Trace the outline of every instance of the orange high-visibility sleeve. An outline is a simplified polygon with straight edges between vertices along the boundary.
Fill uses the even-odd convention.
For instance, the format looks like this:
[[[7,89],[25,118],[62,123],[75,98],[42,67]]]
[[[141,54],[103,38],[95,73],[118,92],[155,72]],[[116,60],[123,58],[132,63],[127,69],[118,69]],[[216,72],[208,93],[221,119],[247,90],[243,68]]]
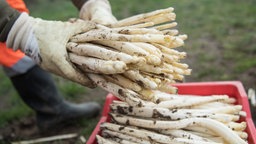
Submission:
[[[13,8],[21,12],[27,12],[28,14],[29,11],[26,7],[26,6],[23,0],[6,0],[7,3]]]
[[[19,50],[18,51],[14,51],[11,49],[6,47],[5,43],[0,43],[0,64],[1,64],[7,67],[11,67],[15,64],[21,59],[25,56],[25,54]]]
[[[12,49],[8,48],[7,48],[5,43],[0,43],[0,64],[1,64],[7,67],[11,67],[15,64],[25,56],[25,54],[19,50],[17,51],[13,51]],[[16,9],[21,12],[29,12],[24,3],[23,0],[7,0],[7,2],[11,7]]]

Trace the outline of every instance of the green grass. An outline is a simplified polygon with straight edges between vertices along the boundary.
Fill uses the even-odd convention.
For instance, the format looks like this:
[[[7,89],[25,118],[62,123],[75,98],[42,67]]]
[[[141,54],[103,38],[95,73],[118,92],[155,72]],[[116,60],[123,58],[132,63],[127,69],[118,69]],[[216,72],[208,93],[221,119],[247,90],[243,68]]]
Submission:
[[[86,93],[86,89],[82,86],[74,83],[70,81],[65,80],[59,77],[55,77],[55,81],[57,84],[57,86],[63,96],[68,99],[79,99],[80,95],[84,95],[82,94]]]
[[[13,99],[17,99],[16,100],[15,104],[12,104],[13,107],[8,109],[9,110],[4,110],[0,112],[0,117],[1,115],[0,122],[0,127],[2,127],[6,126],[7,123],[12,120],[19,119],[22,117],[29,116],[27,115],[33,114],[33,111],[22,102],[20,101],[18,97],[14,97]]]
[[[114,15],[119,19],[125,18],[129,16],[158,9],[165,8],[170,6],[174,7],[177,15],[178,28],[181,33],[188,34],[189,38],[186,42],[185,47],[179,49],[186,51],[189,56],[183,61],[189,64],[193,71],[191,76],[187,76],[186,81],[207,81],[230,80],[240,80],[246,88],[256,88],[255,79],[251,79],[240,77],[240,75],[245,74],[249,69],[253,69],[256,65],[256,26],[256,21],[255,17],[256,9],[254,0],[246,0],[242,1],[238,0],[199,0],[195,1],[181,0],[163,0],[159,1],[155,0],[110,0]],[[72,17],[76,17],[79,13],[69,0],[37,0],[31,1],[25,0],[28,4],[32,16],[39,17],[50,20],[67,20]],[[0,126],[10,120],[27,115],[32,113],[22,102],[18,97],[7,78],[0,71],[0,97],[8,103],[6,107],[0,111]],[[68,99],[72,99],[79,100],[80,96],[87,93],[83,87],[56,77],[56,82],[63,95]],[[96,123],[95,121],[85,121],[80,124],[86,127],[91,123],[90,128],[86,128],[83,132],[87,136],[90,134]]]
[[[26,3],[29,8],[30,12],[30,16],[31,15],[35,17],[39,17],[43,19],[50,20],[68,20],[69,18],[76,17],[78,14],[78,10],[72,4],[71,0],[43,0],[45,1],[35,0],[31,1],[29,0],[25,0]]]
[[[95,121],[95,119],[91,119],[89,120],[85,120],[79,121],[79,124],[83,126],[84,126],[84,128],[81,132],[80,134],[84,136],[88,139],[95,127],[98,122],[99,121]]]

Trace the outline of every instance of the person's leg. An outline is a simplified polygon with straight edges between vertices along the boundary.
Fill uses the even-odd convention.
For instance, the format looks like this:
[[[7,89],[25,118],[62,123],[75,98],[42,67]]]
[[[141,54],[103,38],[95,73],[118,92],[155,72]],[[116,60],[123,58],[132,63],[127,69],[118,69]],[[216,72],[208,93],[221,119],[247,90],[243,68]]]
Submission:
[[[98,103],[93,102],[78,104],[73,104],[66,101],[62,98],[55,85],[51,76],[46,72],[36,65],[33,66],[27,70],[22,70],[25,72],[19,73],[15,73],[12,68],[3,67],[8,76],[9,75],[12,82],[18,93],[26,104],[36,111],[38,124],[39,128],[43,130],[47,129],[61,122],[66,121],[77,118],[89,118],[94,117],[98,115],[100,111],[100,107]],[[28,60],[26,63],[30,63]]]

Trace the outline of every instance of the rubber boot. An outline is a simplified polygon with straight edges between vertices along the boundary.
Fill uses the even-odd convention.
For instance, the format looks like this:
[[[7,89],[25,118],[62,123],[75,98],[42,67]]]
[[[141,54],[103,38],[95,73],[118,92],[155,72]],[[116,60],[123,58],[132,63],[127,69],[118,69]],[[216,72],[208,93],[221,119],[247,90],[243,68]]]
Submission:
[[[52,77],[47,73],[37,66],[32,67],[27,73],[16,76],[10,78],[17,91],[25,103],[29,106],[36,111],[37,119],[37,124],[40,130],[44,131],[59,124],[63,122],[70,121],[73,119],[82,118],[90,118],[94,117],[98,115],[100,111],[100,105],[94,102],[91,102],[79,104],[75,104],[65,101],[60,95],[53,81]]]

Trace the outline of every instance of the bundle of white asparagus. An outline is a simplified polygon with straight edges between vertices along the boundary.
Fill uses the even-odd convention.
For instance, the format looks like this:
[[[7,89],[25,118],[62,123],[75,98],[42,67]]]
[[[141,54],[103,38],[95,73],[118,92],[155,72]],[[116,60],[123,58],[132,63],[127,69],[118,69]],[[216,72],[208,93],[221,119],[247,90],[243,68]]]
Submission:
[[[154,98],[152,90],[158,90],[170,93],[176,93],[177,89],[169,84],[179,81],[183,81],[184,75],[189,75],[191,71],[186,63],[181,63],[180,60],[186,57],[186,52],[180,52],[174,49],[183,46],[187,35],[178,35],[178,30],[173,28],[178,24],[174,22],[176,16],[173,12],[173,8],[168,8],[134,16],[121,20],[114,24],[109,26],[105,26],[97,24],[96,28],[87,32],[76,35],[72,37],[67,45],[67,47],[71,61],[80,69],[86,73],[90,79],[103,88],[119,97],[120,99],[125,100],[126,95],[136,95],[139,99],[155,102],[157,102],[157,98]]]
[[[172,7],[143,14],[137,15],[121,20],[116,23],[109,26],[97,25],[95,29],[89,31],[72,37],[67,45],[71,61],[81,70],[85,72],[90,79],[96,84],[119,98],[122,101],[115,101],[111,106],[112,111],[110,114],[114,123],[105,123],[101,125],[102,131],[101,136],[97,135],[98,144],[118,143],[127,144],[139,143],[148,144],[161,144],[165,143],[176,144],[214,144],[219,143],[242,144],[246,144],[247,135],[244,131],[247,123],[243,122],[238,123],[240,116],[246,116],[240,105],[234,105],[235,100],[226,95],[206,96],[202,97],[194,96],[180,96],[176,95],[178,89],[170,85],[178,81],[183,81],[184,75],[188,75],[192,72],[185,63],[179,62],[186,57],[186,53],[178,51],[175,49],[184,45],[184,41],[188,37],[185,35],[178,35],[178,31],[174,27],[178,24],[174,21],[176,16]]]

